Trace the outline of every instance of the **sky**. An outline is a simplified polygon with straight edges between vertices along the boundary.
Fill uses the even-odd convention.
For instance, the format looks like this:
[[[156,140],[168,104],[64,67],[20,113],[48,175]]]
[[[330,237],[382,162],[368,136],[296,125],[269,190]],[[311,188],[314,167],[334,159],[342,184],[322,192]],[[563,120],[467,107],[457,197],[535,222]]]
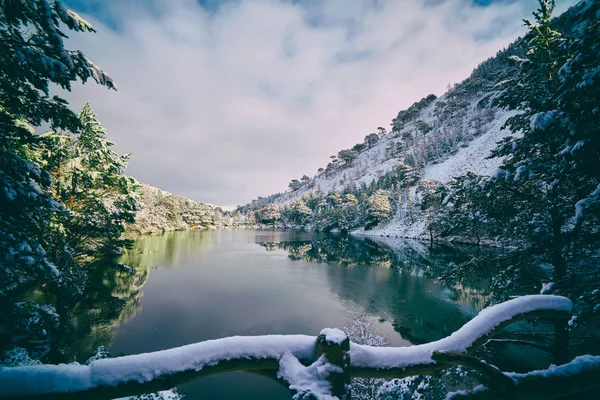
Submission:
[[[305,174],[312,176],[340,150],[352,147],[379,126],[388,127],[396,113],[429,94],[443,95],[448,84],[464,80],[478,63],[493,55],[523,33],[522,18],[529,18],[537,5],[537,0],[141,0],[66,0],[66,4],[93,24],[98,33],[72,33],[67,46],[80,49],[115,80],[119,90],[115,92],[91,83],[76,86],[66,97],[76,109],[89,100],[118,152],[132,154],[127,173],[145,183],[197,200],[224,206],[244,204],[257,197],[287,190],[288,182]],[[577,1],[558,0],[559,13]]]

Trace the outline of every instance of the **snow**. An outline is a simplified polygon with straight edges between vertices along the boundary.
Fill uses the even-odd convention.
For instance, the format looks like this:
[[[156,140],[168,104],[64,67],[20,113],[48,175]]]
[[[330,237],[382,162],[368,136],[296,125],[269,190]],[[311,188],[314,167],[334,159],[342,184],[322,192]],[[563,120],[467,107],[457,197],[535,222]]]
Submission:
[[[487,158],[496,147],[498,142],[511,135],[510,131],[501,128],[509,118],[519,113],[514,111],[497,110],[495,118],[486,127],[486,133],[469,142],[468,146],[460,148],[456,154],[437,164],[427,165],[421,173],[422,180],[431,180],[446,183],[455,177],[471,172],[481,175],[493,175],[499,168],[503,161],[503,158]],[[368,231],[361,229],[351,232],[357,235],[401,237],[402,238],[427,238],[427,221],[424,215],[416,210],[408,217],[406,207],[399,207],[396,214],[391,220]],[[409,192],[409,199],[418,201],[415,186]]]
[[[324,328],[320,333],[320,335],[324,335],[326,338],[327,342],[338,344],[342,344],[348,337],[347,336],[343,331],[339,329],[329,328]]]
[[[199,371],[208,366],[214,365],[223,360],[258,358],[256,359],[280,359],[284,354],[289,353],[300,359],[307,360],[314,359],[315,337],[303,335],[266,335],[264,336],[244,337],[238,336],[206,341],[166,350],[122,357],[96,360],[87,365],[39,365],[9,368],[0,368],[0,398],[7,398],[21,396],[84,391],[103,386],[114,386],[128,382],[144,383],[162,377],[185,371]]]
[[[542,287],[540,291],[540,294],[545,294],[549,292],[554,288],[555,284],[554,282],[551,282],[547,283],[542,283]]]
[[[593,192],[588,197],[577,202],[575,205],[576,212],[573,221],[574,225],[578,224],[581,219],[584,215],[585,210],[592,205],[596,203],[600,203],[600,183]]]
[[[430,356],[435,351],[446,352],[465,352],[479,339],[484,337],[501,323],[521,314],[537,310],[572,311],[572,301],[564,297],[547,295],[530,295],[516,298],[500,304],[487,308],[457,331],[450,336],[437,341],[416,346],[395,348],[375,347],[351,344],[351,352],[352,367],[366,367],[383,369],[398,368],[405,368],[412,365],[435,363]]]
[[[441,182],[449,182],[452,178],[466,174],[468,172],[473,172],[480,175],[491,175],[501,164],[503,160],[500,158],[486,159],[497,146],[497,143],[506,137],[511,135],[510,131],[501,129],[507,119],[517,114],[518,112],[499,110],[497,116],[491,124],[487,127],[488,132],[470,142],[468,147],[460,149],[457,154],[438,164],[427,166],[421,178],[426,179],[435,180]]]
[[[532,131],[541,130],[545,130],[551,125],[554,120],[557,111],[550,111],[548,112],[541,112],[536,114],[531,118],[531,122],[530,127]]]
[[[517,384],[521,380],[528,377],[543,377],[549,379],[560,377],[574,376],[586,371],[600,368],[600,356],[586,355],[575,357],[571,362],[559,366],[551,365],[548,369],[532,371],[524,374],[510,373],[504,373],[513,379]]]
[[[316,337],[303,335],[267,335],[263,336],[245,337],[238,336],[201,342],[167,350],[115,358],[96,359],[88,365],[71,364],[49,365],[33,365],[0,369],[0,398],[4,398],[86,391],[90,389],[132,382],[144,383],[184,371],[201,371],[204,367],[217,365],[221,361],[237,359],[276,359],[280,361],[279,376],[289,382],[296,391],[303,392],[311,391],[328,396],[329,385],[325,390],[326,377],[333,372],[340,373],[339,367],[327,363],[325,358],[321,357],[308,367],[304,367],[298,359],[311,360],[315,358]],[[394,348],[368,346],[351,343],[350,351],[352,367],[391,368],[403,368],[413,365],[435,363],[431,358],[432,351],[465,352],[479,339],[484,337],[500,324],[521,314],[537,310],[572,311],[572,302],[565,297],[546,295],[531,295],[517,298],[485,309],[477,316],[447,338],[418,346]],[[345,340],[346,336],[341,330],[327,328],[320,332],[333,340]],[[583,368],[588,364],[584,363],[564,371],[568,372],[578,368]]]
[[[343,372],[340,367],[328,363],[326,358],[323,354],[316,362],[307,367],[301,364],[299,360],[290,353],[285,353],[280,360],[280,368],[277,376],[290,384],[289,388],[297,392],[292,399],[297,400],[304,399],[307,394],[317,395],[319,400],[337,400],[337,397],[332,396],[330,385],[326,378],[333,372],[338,373]]]

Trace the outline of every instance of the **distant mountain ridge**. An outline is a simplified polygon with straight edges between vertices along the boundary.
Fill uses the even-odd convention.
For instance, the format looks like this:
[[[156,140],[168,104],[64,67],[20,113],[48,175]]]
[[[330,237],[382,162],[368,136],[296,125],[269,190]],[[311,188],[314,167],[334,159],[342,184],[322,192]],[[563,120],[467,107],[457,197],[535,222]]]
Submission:
[[[160,233],[170,231],[198,229],[208,229],[239,226],[242,218],[236,213],[224,210],[217,206],[193,200],[180,195],[176,195],[152,186],[138,182],[140,186],[136,193],[138,211],[136,215],[135,223],[127,226],[127,232],[130,236]]]

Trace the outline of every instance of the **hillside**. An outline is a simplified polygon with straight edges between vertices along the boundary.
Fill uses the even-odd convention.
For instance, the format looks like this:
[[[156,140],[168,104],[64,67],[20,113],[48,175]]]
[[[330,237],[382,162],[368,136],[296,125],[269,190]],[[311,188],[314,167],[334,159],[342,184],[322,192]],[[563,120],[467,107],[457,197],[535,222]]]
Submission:
[[[502,128],[507,119],[516,112],[503,110],[491,105],[497,84],[516,72],[516,67],[508,61],[508,57],[518,52],[513,45],[477,67],[469,78],[453,87],[441,97],[430,95],[417,102],[394,118],[389,133],[379,127],[379,132],[367,135],[363,143],[356,144],[350,149],[340,151],[327,166],[321,169],[312,177],[292,182],[286,192],[265,198],[260,198],[239,209],[245,213],[257,212],[259,216],[267,203],[275,204],[282,209],[300,200],[309,204],[312,197],[342,196],[351,193],[361,202],[360,194],[371,195],[378,189],[393,191],[394,213],[390,220],[379,224],[368,231],[362,226],[351,226],[354,233],[411,237],[419,237],[426,234],[425,214],[421,209],[421,191],[417,190],[420,184],[431,182],[448,183],[453,177],[472,172],[482,175],[490,175],[501,163],[501,159],[487,159],[497,142],[511,133]],[[397,172],[399,165],[416,178],[407,184],[397,183]]]
[[[526,58],[521,38],[512,44],[476,67],[470,77],[452,87],[440,97],[430,94],[399,113],[392,121],[390,132],[382,127],[364,137],[364,141],[331,157],[331,161],[314,175],[308,174],[299,179],[292,180],[286,192],[257,199],[238,209],[256,223],[329,231],[347,231],[357,234],[417,238],[430,237],[432,222],[448,200],[441,201],[451,192],[456,177],[472,176],[477,179],[493,176],[505,159],[505,155],[490,156],[502,140],[518,140],[522,135],[522,131],[506,128],[507,123],[525,112],[517,107],[508,107],[497,99],[514,89],[511,82],[522,72],[518,61]],[[579,11],[588,9],[593,2],[582,1],[554,20],[552,24],[565,35],[576,35],[581,33],[591,14]],[[444,235],[451,239],[452,234],[446,229]]]
[[[137,205],[138,211],[135,219],[135,223],[127,227],[127,234],[132,235],[160,233],[170,231],[196,229],[206,229],[238,226],[241,222],[239,215],[222,209],[217,206],[192,200],[180,195],[175,195],[158,188],[138,182],[140,186],[137,192]]]

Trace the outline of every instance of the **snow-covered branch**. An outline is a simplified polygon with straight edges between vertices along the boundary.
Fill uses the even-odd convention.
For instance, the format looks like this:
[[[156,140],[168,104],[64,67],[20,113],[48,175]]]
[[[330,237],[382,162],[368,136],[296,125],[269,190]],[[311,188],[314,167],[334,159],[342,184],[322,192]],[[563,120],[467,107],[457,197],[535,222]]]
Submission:
[[[152,391],[169,388],[186,381],[210,374],[234,371],[278,371],[280,376],[292,390],[307,392],[316,389],[328,396],[336,395],[340,386],[344,390],[351,369],[353,376],[366,377],[402,377],[421,374],[430,374],[453,363],[443,361],[441,353],[467,353],[486,342],[492,335],[507,325],[520,319],[536,316],[566,316],[572,309],[572,302],[563,296],[534,295],[521,297],[488,308],[451,335],[438,341],[417,346],[397,348],[350,344],[345,333],[335,329],[324,329],[319,337],[300,335],[271,335],[248,337],[232,337],[207,341],[162,351],[94,361],[87,365],[36,365],[0,369],[0,398],[19,398],[54,395],[59,396],[71,395],[81,399],[93,394],[95,398],[111,398],[143,392],[151,387]],[[328,381],[332,391],[321,390]],[[534,378],[523,378],[523,383]],[[310,384],[311,377],[318,380]]]

